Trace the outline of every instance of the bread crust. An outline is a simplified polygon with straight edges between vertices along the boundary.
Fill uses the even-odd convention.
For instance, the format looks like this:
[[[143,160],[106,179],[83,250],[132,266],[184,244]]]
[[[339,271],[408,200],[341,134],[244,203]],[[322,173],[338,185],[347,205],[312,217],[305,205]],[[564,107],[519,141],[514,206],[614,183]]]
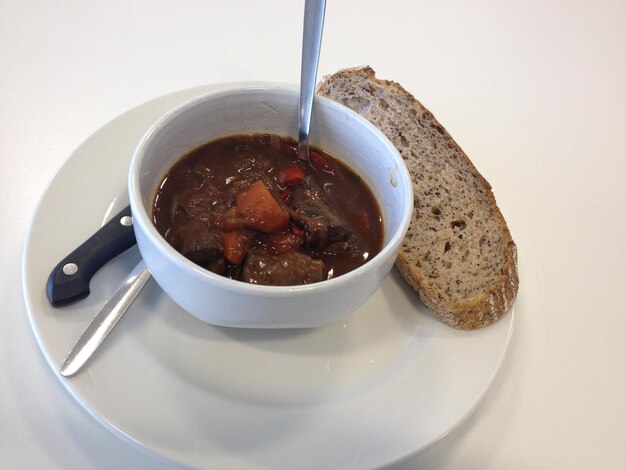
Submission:
[[[498,261],[484,283],[462,297],[450,295],[438,280],[439,276],[416,258],[416,252],[430,254],[423,245],[439,246],[442,242],[442,235],[434,232],[431,239],[422,237],[417,244],[415,236],[409,236],[419,226],[418,219],[424,216],[418,212],[419,199],[417,197],[410,229],[395,264],[404,278],[418,293],[423,303],[432,310],[437,319],[454,328],[466,330],[484,327],[500,318],[511,306],[518,291],[517,250],[505,220],[498,207],[490,185],[447,131],[415,97],[396,82],[376,78],[374,70],[367,65],[343,70],[323,78],[318,86],[317,93],[343,103],[368,118],[376,125],[377,117],[389,122],[395,119],[420,124],[411,128],[412,135],[383,125],[381,129],[400,151],[409,169],[416,193],[429,194],[435,185],[441,186],[441,182],[427,173],[428,179],[421,173],[431,171],[421,169],[423,161],[405,147],[407,140],[414,141],[419,137],[422,141],[431,135],[436,137],[435,148],[438,142],[445,144],[447,153],[467,176],[468,183],[462,188],[467,194],[476,195],[480,198],[480,210],[486,213],[491,223],[496,222],[496,234],[492,234]],[[386,93],[385,97],[391,96],[402,105],[391,108],[377,106],[372,110],[372,97],[377,93]],[[426,158],[441,166],[447,164],[431,152]],[[466,236],[478,229],[468,225]]]

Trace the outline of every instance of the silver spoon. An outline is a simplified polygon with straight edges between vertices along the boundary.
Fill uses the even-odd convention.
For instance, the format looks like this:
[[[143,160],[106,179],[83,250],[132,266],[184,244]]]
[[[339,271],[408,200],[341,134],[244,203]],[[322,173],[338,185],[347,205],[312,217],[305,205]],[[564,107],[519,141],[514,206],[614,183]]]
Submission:
[[[305,0],[303,31],[299,108],[298,125],[298,145],[297,154],[300,159],[309,161],[309,134],[313,101],[315,90],[316,81],[325,12],[326,0]]]

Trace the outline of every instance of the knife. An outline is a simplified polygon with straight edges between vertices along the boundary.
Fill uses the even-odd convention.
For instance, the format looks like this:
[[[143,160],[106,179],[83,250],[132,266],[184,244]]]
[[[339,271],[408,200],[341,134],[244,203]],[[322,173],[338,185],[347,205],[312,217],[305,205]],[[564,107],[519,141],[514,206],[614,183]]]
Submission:
[[[112,259],[134,245],[136,241],[132,223],[130,205],[123,209],[104,225],[87,240],[57,264],[50,274],[46,286],[47,298],[54,307],[59,307],[87,297],[90,292],[89,283],[95,272]]]
[[[61,375],[69,377],[75,374],[84,366],[132,303],[151,276],[142,259],[107,301],[85,330],[71,350],[60,368]]]

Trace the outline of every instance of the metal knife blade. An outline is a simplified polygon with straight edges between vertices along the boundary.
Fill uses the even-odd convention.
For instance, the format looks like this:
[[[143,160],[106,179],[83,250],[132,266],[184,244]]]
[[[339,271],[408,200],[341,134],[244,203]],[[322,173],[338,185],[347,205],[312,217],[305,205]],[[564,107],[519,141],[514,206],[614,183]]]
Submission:
[[[142,259],[107,301],[80,337],[67,356],[60,369],[61,376],[69,377],[77,373],[89,360],[134,300],[151,276]]]
[[[83,243],[57,264],[49,276],[46,287],[46,293],[51,304],[56,308],[84,298],[90,294],[89,283],[96,271],[109,261],[132,246],[136,243],[132,221],[130,206],[127,206]]]

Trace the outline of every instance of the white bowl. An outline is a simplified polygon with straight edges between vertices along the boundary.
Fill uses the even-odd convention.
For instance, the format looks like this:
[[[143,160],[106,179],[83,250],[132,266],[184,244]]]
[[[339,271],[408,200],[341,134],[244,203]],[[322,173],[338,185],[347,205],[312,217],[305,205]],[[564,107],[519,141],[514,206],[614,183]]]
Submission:
[[[410,221],[413,205],[412,184],[403,160],[394,146],[376,127],[348,108],[323,97],[315,97],[311,129],[311,143],[346,163],[366,181],[378,202],[382,215],[385,233],[383,249],[366,264],[339,277],[313,284],[297,286],[268,286],[248,284],[215,274],[193,263],[170,246],[152,224],[151,211],[157,189],[165,173],[179,158],[200,145],[220,137],[248,133],[267,133],[293,137],[297,136],[298,91],[295,87],[273,84],[260,86],[240,86],[207,94],[184,103],[161,117],[143,137],[133,155],[129,175],[129,195],[138,247],[152,275],[163,290],[186,311],[211,324],[240,327],[277,328],[315,327],[330,323],[353,312],[377,290],[392,268]]]

